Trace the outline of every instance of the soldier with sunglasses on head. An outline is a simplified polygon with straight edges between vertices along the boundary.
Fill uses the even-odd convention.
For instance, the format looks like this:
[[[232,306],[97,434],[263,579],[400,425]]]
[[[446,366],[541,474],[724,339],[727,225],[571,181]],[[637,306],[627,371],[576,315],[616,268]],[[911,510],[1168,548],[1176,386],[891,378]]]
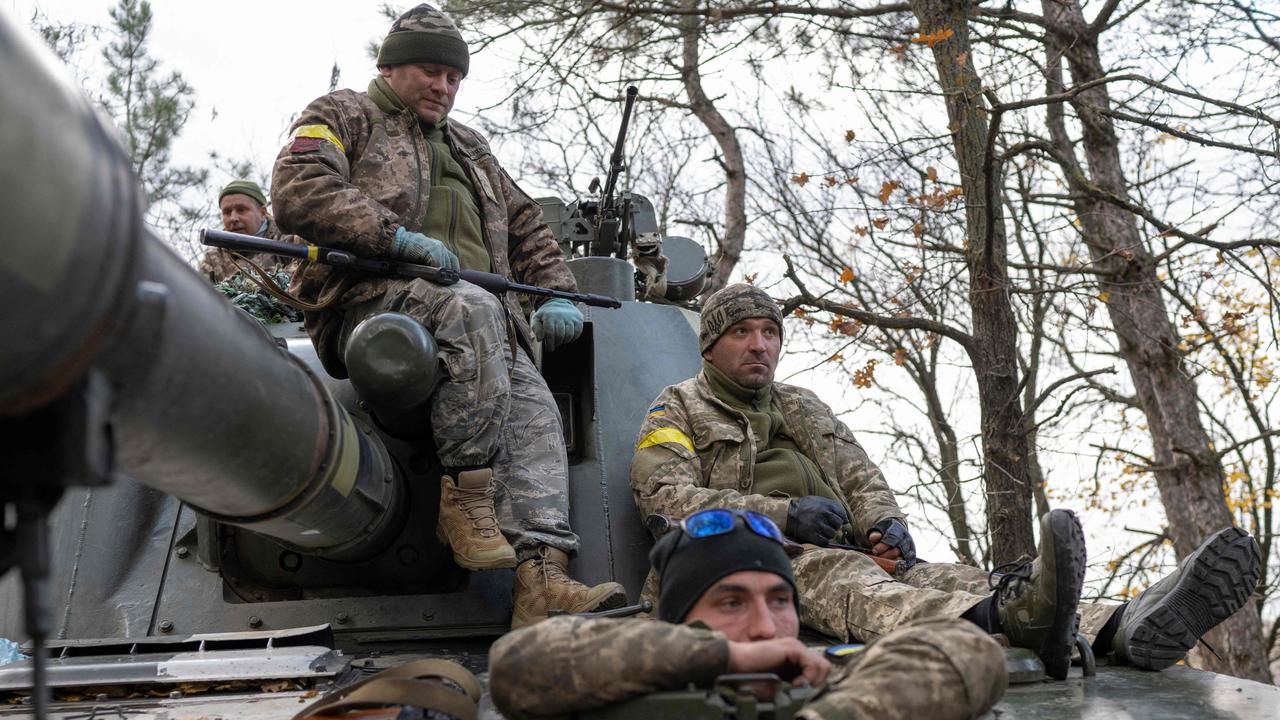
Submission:
[[[811,720],[859,717],[912,719],[975,717],[990,709],[1002,696],[1008,681],[1001,650],[991,638],[971,624],[942,619],[930,620],[891,632],[838,668],[797,639],[800,626],[796,585],[781,531],[766,515],[738,510],[712,509],[693,514],[659,539],[649,556],[660,581],[657,614],[661,621],[560,616],[506,635],[491,647],[490,688],[495,703],[507,718],[520,719],[559,715],[590,710],[649,693],[709,685],[725,673],[775,673],[795,684],[820,688],[796,717]]]

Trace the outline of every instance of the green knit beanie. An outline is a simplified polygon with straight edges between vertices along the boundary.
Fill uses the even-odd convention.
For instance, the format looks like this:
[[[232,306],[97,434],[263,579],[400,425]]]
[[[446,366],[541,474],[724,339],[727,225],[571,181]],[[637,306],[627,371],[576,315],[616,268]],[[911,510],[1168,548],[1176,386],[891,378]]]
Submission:
[[[255,182],[248,180],[234,180],[226,185],[221,191],[218,197],[219,204],[225,196],[232,194],[240,194],[253,198],[260,206],[266,206],[267,202],[266,196],[260,186]]]
[[[421,4],[404,13],[394,22],[379,51],[376,63],[379,67],[416,63],[434,63],[446,65],[458,69],[465,77],[469,69],[469,52],[467,46],[455,24],[447,15],[431,5]]]
[[[781,310],[774,300],[762,290],[752,285],[741,283],[737,283],[726,287],[713,294],[707,299],[701,312],[699,338],[700,352],[705,352],[712,347],[722,334],[736,323],[749,318],[765,318],[773,320],[778,326],[780,340],[783,332],[783,320]]]

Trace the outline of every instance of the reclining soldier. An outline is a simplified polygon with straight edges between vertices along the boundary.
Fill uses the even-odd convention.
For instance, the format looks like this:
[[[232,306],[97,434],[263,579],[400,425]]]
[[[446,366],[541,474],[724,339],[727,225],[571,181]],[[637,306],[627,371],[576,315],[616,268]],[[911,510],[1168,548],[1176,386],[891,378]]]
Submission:
[[[528,352],[534,336],[550,351],[577,339],[584,318],[574,304],[561,298],[543,301],[527,324],[518,301],[509,295],[501,299],[465,281],[445,287],[419,279],[386,278],[305,262],[290,288],[300,299],[321,307],[305,314],[305,326],[328,373],[345,378],[344,350],[351,332],[362,320],[382,312],[400,312],[417,320],[435,337],[446,375],[431,398],[431,428],[443,471],[437,535],[451,547],[456,564],[472,570],[517,567],[512,627],[536,621],[553,609],[577,612],[625,604],[625,591],[615,582],[588,588],[568,577],[567,562],[579,543],[568,521],[567,460],[557,406]],[[408,10],[394,22],[377,55],[378,72],[364,93],[343,89],[316,99],[301,112],[273,168],[272,199],[281,228],[315,243],[368,256],[436,266],[494,272],[527,284],[574,292],[576,284],[538,206],[508,177],[479,133],[447,116],[469,67],[468,47],[451,19],[425,3]]]
[[[970,624],[937,617],[887,633],[839,669],[798,640],[796,583],[779,528],[766,517],[753,512],[713,509],[696,513],[658,540],[649,556],[660,581],[657,614],[661,620],[558,617],[502,637],[490,651],[490,690],[496,707],[513,720],[587,711],[644,694],[695,686],[708,687],[718,676],[729,673],[775,673],[794,682],[823,688],[796,717],[809,719],[862,718],[918,720],[974,717],[988,711],[1002,696],[1008,683],[1003,654],[996,642]]]
[[[782,311],[765,292],[748,284],[736,284],[714,293],[704,304],[699,335],[704,367],[696,377],[665,389],[653,403],[642,426],[631,468],[631,485],[641,513],[683,517],[707,507],[739,507],[766,515],[809,549],[793,560],[803,624],[843,639],[873,640],[908,622],[928,618],[964,618],[991,633],[1003,633],[1013,645],[1034,650],[1042,659],[1050,676],[1061,679],[1067,674],[1079,610],[1080,628],[1099,656],[1111,653],[1139,667],[1158,670],[1179,661],[1204,633],[1242,607],[1256,584],[1261,566],[1257,542],[1237,528],[1226,528],[1208,539],[1173,572],[1125,605],[1079,603],[1086,557],[1081,525],[1070,511],[1056,510],[1041,517],[1038,558],[992,575],[968,565],[918,563],[906,520],[884,478],[845,425],[812,391],[773,381],[783,339]],[[851,545],[906,565],[895,580],[863,552],[830,548],[833,543]]]

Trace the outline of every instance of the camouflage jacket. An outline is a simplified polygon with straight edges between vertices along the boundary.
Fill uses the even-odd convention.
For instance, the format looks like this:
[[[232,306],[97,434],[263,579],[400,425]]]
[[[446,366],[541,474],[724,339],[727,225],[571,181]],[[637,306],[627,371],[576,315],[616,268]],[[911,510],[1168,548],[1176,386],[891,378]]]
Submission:
[[[747,418],[715,396],[701,371],[696,377],[666,388],[653,402],[642,425],[630,470],[630,482],[641,514],[659,513],[681,518],[704,508],[725,507],[750,509],[767,515],[785,529],[790,498],[751,494],[756,447]],[[848,429],[814,393],[799,387],[775,382],[772,393],[798,448],[821,468],[827,481],[835,483],[835,494],[845,500],[856,542],[864,542],[869,529],[884,518],[905,518],[883,476]]]
[[[643,694],[682,688],[690,683],[706,687],[729,668],[729,643],[722,634],[707,629],[643,619],[609,619],[560,616],[504,635],[490,649],[490,690],[495,704],[505,717],[515,720],[590,710]]]
[[[241,271],[233,261],[231,252],[221,248],[212,248],[202,256],[198,271],[215,284],[226,281]],[[296,268],[298,260],[262,253],[248,253],[247,257],[271,274],[282,272],[292,275]],[[292,242],[296,240],[291,236],[282,236],[273,218],[268,215],[266,219],[267,226],[260,236],[268,239]]]
[[[386,112],[367,93],[341,89],[312,101],[293,124],[294,139],[279,153],[273,169],[272,204],[281,227],[312,242],[375,258],[387,257],[398,225],[417,232],[429,203],[431,173],[427,141],[412,111]],[[484,236],[493,264],[492,271],[522,283],[563,290],[576,290],[575,282],[539,208],[502,169],[481,134],[450,119],[445,134],[476,191]],[[409,280],[385,278],[303,262],[290,288],[301,300],[333,304],[326,310],[306,314],[306,327],[327,370],[337,377],[346,377],[338,345],[343,307],[382,296],[407,284]],[[517,299],[510,293],[504,300],[521,341],[528,342],[531,334]]]

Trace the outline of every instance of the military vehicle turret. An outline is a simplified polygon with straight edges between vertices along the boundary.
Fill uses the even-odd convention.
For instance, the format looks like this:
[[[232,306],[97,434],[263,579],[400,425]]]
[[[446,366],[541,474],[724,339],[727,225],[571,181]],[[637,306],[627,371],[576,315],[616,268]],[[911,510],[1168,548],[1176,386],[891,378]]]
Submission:
[[[511,571],[464,572],[433,537],[439,467],[422,437],[421,408],[430,393],[435,362],[430,336],[390,314],[373,319],[351,342],[353,381],[337,381],[324,374],[305,335],[294,325],[266,327],[232,306],[147,229],[130,163],[108,129],[43,48],[0,11],[0,149],[0,214],[6,229],[0,256],[0,463],[0,502],[5,508],[0,569],[19,568],[0,581],[0,635],[25,641],[49,659],[0,666],[0,717],[289,717],[319,692],[414,658],[447,656],[483,674],[488,644],[509,625]],[[650,398],[699,369],[693,314],[679,305],[699,294],[706,258],[691,240],[658,238],[652,210],[640,195],[617,194],[610,182],[603,203],[544,202],[545,215],[564,241],[582,291],[619,297],[620,310],[588,308],[586,330],[577,342],[540,358],[540,367],[560,405],[569,450],[572,521],[583,542],[572,571],[584,582],[622,581],[635,601],[645,575],[648,538],[633,505],[626,475],[635,433]],[[1155,675],[1104,667],[1096,677],[1015,689],[1001,707],[1013,716],[1108,715],[1120,708],[1137,717],[1260,717],[1278,705],[1276,689],[1187,669]],[[723,717],[735,706],[688,692],[653,698],[686,717]],[[53,705],[41,708],[32,684],[52,688]],[[648,717],[658,705],[630,704],[626,717]]]

